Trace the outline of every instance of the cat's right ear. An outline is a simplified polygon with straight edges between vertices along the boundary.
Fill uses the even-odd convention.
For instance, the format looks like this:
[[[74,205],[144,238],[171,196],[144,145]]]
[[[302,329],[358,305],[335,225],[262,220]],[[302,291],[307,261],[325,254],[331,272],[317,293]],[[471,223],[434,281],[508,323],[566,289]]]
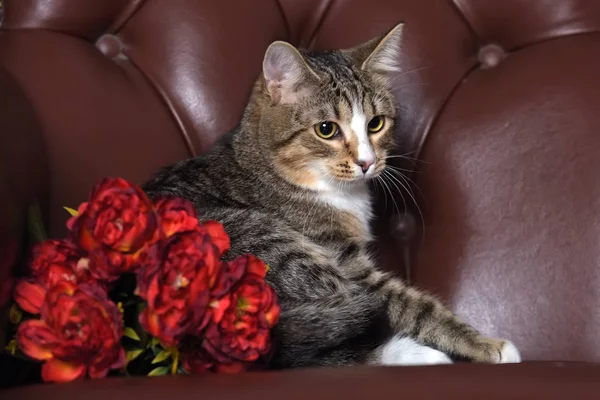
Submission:
[[[401,52],[404,27],[404,23],[399,23],[384,35],[373,39],[367,42],[343,51],[350,56],[361,70],[365,70],[384,78],[391,72],[398,72],[400,67],[398,64],[398,59]]]
[[[303,96],[309,95],[310,86],[312,82],[319,79],[315,72],[307,65],[304,59],[297,49],[287,42],[277,41],[271,44],[266,51],[263,62],[263,73],[267,91],[273,104],[286,104],[298,102]]]

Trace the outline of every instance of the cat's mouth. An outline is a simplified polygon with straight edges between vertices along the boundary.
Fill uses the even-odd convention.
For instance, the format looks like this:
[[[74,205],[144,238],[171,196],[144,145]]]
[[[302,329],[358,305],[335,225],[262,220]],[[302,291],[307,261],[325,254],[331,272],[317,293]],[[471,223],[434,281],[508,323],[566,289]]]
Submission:
[[[358,184],[366,182],[374,179],[378,177],[382,174],[386,167],[384,163],[378,165],[374,165],[372,168],[365,170],[359,167],[355,168],[354,171],[348,171],[347,169],[343,171],[333,171],[333,178],[345,184],[350,184],[354,183]]]

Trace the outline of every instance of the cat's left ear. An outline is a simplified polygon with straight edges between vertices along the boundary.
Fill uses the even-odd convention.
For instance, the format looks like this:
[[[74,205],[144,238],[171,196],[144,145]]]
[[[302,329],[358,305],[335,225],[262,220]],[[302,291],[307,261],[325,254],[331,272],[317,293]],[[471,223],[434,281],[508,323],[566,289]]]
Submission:
[[[381,37],[376,38],[346,51],[355,61],[361,70],[367,70],[371,72],[385,74],[390,72],[394,72],[399,70],[398,60],[401,50],[404,26],[404,23],[399,23],[386,34]]]

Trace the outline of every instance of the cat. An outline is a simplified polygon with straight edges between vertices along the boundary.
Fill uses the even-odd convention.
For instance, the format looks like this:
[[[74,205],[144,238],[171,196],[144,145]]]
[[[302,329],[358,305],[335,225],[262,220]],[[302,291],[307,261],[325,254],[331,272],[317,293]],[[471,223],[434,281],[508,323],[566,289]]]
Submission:
[[[394,131],[396,119],[396,102],[390,90],[389,73],[397,68],[396,61],[401,51],[403,24],[399,24],[382,36],[352,48],[334,51],[308,52],[281,41],[272,42],[264,54],[262,72],[256,81],[240,124],[204,154],[163,168],[143,186],[149,196],[173,195],[192,200],[201,219],[213,219],[222,223],[231,238],[230,258],[245,253],[255,254],[271,266],[266,278],[277,293],[282,309],[280,319],[272,334],[277,345],[269,365],[274,369],[323,366],[445,364],[460,360],[482,363],[520,363],[520,353],[511,341],[485,337],[472,327],[461,321],[433,297],[403,283],[400,279],[378,269],[368,251],[372,237],[369,226],[373,215],[368,183],[386,169],[386,160],[394,150]]]

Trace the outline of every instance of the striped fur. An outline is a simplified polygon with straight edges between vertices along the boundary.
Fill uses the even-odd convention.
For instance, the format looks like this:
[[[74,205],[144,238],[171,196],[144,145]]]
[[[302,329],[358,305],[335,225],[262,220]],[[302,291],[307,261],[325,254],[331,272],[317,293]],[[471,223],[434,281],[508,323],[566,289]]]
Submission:
[[[422,345],[434,348],[452,357],[477,362],[500,362],[503,349],[508,342],[483,337],[476,330],[460,321],[432,297],[405,285],[399,279],[378,270],[369,254],[371,202],[366,182],[384,171],[386,158],[392,151],[396,106],[385,76],[392,66],[400,47],[402,27],[398,26],[387,35],[352,49],[317,53],[300,52],[287,43],[276,42],[267,49],[262,75],[257,81],[240,125],[205,154],[165,168],[143,187],[151,197],[163,194],[177,195],[193,201],[202,219],[214,219],[223,223],[232,240],[230,258],[249,252],[257,255],[271,266],[267,279],[277,292],[282,306],[282,315],[274,333],[277,345],[272,362],[273,369],[311,366],[373,364],[386,362],[398,352],[401,338],[410,338],[411,347]],[[322,121],[334,121],[340,126],[340,136],[330,140],[318,138],[314,126]],[[378,115],[385,116],[384,130],[366,136],[364,122]],[[362,152],[377,159],[363,176],[357,165]],[[384,354],[390,347],[394,352]]]

